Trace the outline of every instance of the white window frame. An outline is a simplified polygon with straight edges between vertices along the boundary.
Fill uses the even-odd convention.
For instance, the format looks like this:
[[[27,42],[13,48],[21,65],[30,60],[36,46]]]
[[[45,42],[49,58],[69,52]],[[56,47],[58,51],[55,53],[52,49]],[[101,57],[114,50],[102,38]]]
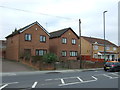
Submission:
[[[67,55],[67,51],[62,51],[62,53],[61,53],[63,57],[66,57]]]
[[[42,35],[40,35],[40,42],[46,42],[46,36]]]
[[[25,34],[25,41],[31,41],[32,39],[32,35],[30,34]]]
[[[98,45],[94,45],[94,50],[98,50],[99,46]]]
[[[72,39],[72,44],[75,45],[76,43],[76,39]]]
[[[67,38],[62,38],[62,44],[67,44]]]

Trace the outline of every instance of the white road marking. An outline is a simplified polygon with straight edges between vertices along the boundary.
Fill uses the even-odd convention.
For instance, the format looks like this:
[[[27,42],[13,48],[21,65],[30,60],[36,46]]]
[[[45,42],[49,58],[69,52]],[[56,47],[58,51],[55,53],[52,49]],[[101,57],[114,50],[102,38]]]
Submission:
[[[65,84],[64,80],[62,78],[61,80],[62,84]]]
[[[9,83],[2,83],[5,84],[16,84],[20,82],[11,82]]]
[[[83,82],[83,80],[79,77],[77,77],[80,82]]]
[[[33,83],[32,88],[35,88],[38,82],[34,82],[34,85]]]
[[[111,79],[114,77],[108,76],[110,75],[102,74],[105,76]]]
[[[110,73],[116,76],[120,76],[120,75],[117,74],[119,73]]]
[[[56,78],[54,79],[46,79],[45,81],[57,80],[60,80],[61,78]],[[62,78],[63,79],[68,79],[77,78],[75,77],[64,77],[66,78]]]
[[[0,75],[4,76],[15,76],[17,74],[13,73],[4,73]]]
[[[99,80],[94,76],[91,77],[94,78],[95,80]]]
[[[80,82],[69,83],[57,85],[59,86],[63,86],[76,84],[83,83],[85,83],[97,81],[98,80],[90,80],[86,81]]]
[[[3,85],[1,88],[0,86],[0,90],[1,90],[7,86],[9,85],[7,84]]]

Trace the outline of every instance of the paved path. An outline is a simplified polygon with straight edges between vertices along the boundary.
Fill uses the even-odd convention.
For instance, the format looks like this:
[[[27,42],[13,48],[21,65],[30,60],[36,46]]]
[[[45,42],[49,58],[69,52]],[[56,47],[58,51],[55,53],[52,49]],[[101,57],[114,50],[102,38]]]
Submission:
[[[23,72],[26,71],[24,72],[29,71],[34,71],[36,70],[28,66],[21,64],[20,62],[8,60],[6,59],[0,59],[0,63],[2,60],[2,64],[0,64],[0,67],[2,67],[2,70],[0,70],[1,73],[1,71],[4,72]]]

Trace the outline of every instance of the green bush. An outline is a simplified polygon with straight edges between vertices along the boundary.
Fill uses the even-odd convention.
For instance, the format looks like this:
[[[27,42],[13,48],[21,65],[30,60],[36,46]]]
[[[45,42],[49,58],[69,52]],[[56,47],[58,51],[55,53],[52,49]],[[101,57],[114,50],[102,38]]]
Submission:
[[[57,61],[58,59],[58,58],[55,54],[51,53],[47,53],[49,54],[45,54],[43,57],[43,62],[49,63],[53,63]]]

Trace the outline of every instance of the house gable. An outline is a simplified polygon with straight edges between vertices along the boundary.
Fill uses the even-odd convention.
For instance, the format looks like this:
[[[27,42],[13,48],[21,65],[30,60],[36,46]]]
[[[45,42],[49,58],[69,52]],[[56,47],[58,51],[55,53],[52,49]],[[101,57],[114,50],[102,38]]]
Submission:
[[[44,28],[36,21],[37,22],[35,22],[24,27],[19,29],[19,30],[14,29],[16,30],[11,34],[6,37],[6,38],[13,37],[15,35],[22,33],[26,30],[35,25],[36,24],[49,36],[50,36],[46,29]]]
[[[78,39],[79,39],[78,35],[70,28],[67,28],[53,32],[50,33],[50,39],[55,38],[59,38],[60,37],[69,30],[70,30],[75,34]]]

